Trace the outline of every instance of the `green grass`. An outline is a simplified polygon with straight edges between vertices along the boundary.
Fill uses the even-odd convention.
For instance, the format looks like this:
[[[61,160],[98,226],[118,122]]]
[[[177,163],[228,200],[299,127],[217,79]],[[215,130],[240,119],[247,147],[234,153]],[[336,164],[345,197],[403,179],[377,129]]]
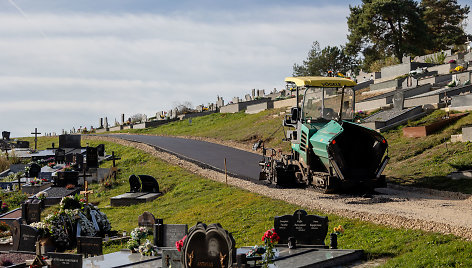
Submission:
[[[252,144],[261,139],[266,141],[267,146],[277,148],[289,148],[288,144],[281,141],[284,136],[284,132],[281,126],[284,115],[280,114],[286,110],[282,108],[280,109],[267,110],[256,114],[246,114],[243,112],[233,114],[217,113],[192,119],[192,124],[187,120],[172,122],[155,128],[122,130],[117,132],[130,133],[160,135],[187,136],[206,137],[211,138],[234,141],[248,144]]]
[[[386,169],[385,173],[392,182],[420,187],[425,187],[443,190],[456,191],[467,193],[472,193],[472,180],[463,180],[453,181],[446,177],[451,171],[472,169],[472,145],[470,142],[460,143],[450,143],[450,136],[454,134],[460,134],[462,127],[472,123],[472,114],[464,117],[435,134],[420,138],[411,138],[403,137],[402,132],[404,126],[400,126],[383,134],[389,143],[389,153],[391,160]],[[438,110],[431,114],[414,122],[411,122],[407,125],[417,125],[424,121],[430,121],[434,118],[442,117],[446,112]]]
[[[109,217],[114,230],[129,231],[136,227],[138,216],[145,211],[151,212],[158,218],[163,218],[165,223],[180,223],[192,226],[199,221],[207,223],[219,223],[233,234],[238,246],[250,246],[260,243],[260,239],[265,230],[273,226],[273,216],[291,214],[300,207],[282,201],[269,198],[207,179],[189,172],[179,167],[168,164],[136,149],[103,141],[108,152],[114,151],[123,159],[116,162],[121,170],[118,180],[121,184],[110,190],[105,190],[98,184],[90,185],[95,192],[90,198],[91,202],[99,202],[98,206]],[[353,220],[304,208],[312,214],[328,216],[330,221],[329,230],[338,225],[343,225],[346,231],[338,240],[339,248],[364,249],[368,259],[387,258],[386,267],[419,267],[472,266],[472,260],[466,252],[472,252],[472,243],[450,235],[443,235],[415,230],[396,229],[357,220]],[[127,179],[130,174],[148,174],[156,177],[165,195],[149,203],[127,207],[109,207],[109,198],[129,190]],[[103,252],[108,253],[121,249],[121,245],[106,246]],[[93,146],[98,145],[100,141],[87,141]],[[54,210],[48,208],[48,213]]]

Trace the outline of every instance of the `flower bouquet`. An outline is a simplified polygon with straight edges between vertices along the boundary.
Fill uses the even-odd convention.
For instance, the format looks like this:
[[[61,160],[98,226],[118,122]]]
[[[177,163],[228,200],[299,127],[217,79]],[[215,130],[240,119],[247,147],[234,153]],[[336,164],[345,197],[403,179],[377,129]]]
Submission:
[[[158,250],[157,246],[155,246],[148,240],[146,240],[144,244],[139,246],[138,249],[138,251],[142,254],[140,255],[147,256],[153,256],[157,255]]]
[[[38,198],[39,200],[43,200],[46,199],[48,195],[47,192],[42,191],[40,192],[39,192],[35,195],[37,199]]]

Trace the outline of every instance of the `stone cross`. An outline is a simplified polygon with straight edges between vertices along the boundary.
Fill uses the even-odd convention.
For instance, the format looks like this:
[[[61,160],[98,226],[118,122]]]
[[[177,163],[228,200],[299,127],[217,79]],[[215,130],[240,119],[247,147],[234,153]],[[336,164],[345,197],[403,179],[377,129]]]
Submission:
[[[446,118],[449,118],[449,103],[452,99],[452,98],[447,96],[447,94],[445,94],[443,98],[441,100],[445,102],[446,106],[445,108],[446,114]]]
[[[88,204],[88,195],[94,192],[92,191],[94,190],[88,190],[88,183],[85,179],[84,177],[85,182],[84,180],[84,191],[80,191],[80,194],[83,194],[85,196],[86,204]]]
[[[37,149],[37,135],[40,134],[42,134],[37,131],[37,128],[35,128],[35,131],[30,134],[34,134],[35,136],[35,140],[34,138],[35,144],[35,152]]]

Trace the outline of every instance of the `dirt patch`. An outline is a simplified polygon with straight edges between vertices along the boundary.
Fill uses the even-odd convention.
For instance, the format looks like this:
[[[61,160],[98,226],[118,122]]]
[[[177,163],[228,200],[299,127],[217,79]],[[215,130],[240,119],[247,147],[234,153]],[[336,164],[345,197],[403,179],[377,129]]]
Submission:
[[[272,198],[281,200],[302,207],[334,214],[349,218],[354,218],[375,223],[399,228],[416,229],[447,234],[453,234],[472,241],[472,208],[470,195],[433,190],[394,186],[376,189],[379,193],[372,197],[363,197],[322,194],[309,189],[280,189],[257,184],[244,180],[228,176],[228,184],[237,187]],[[142,150],[171,164],[180,166],[192,172],[216,181],[225,183],[225,175],[215,171],[202,168],[195,164],[180,159],[173,155],[160,151],[153,147],[145,144],[127,141],[116,138],[97,136],[92,136],[85,139],[105,140],[132,147]]]

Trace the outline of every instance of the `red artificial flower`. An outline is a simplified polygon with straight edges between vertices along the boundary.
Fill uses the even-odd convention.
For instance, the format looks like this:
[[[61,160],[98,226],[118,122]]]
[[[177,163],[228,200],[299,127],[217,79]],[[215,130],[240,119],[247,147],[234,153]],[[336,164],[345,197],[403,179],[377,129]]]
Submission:
[[[180,252],[183,247],[184,242],[187,236],[185,235],[181,240],[177,241],[176,242],[175,244],[178,251]]]

